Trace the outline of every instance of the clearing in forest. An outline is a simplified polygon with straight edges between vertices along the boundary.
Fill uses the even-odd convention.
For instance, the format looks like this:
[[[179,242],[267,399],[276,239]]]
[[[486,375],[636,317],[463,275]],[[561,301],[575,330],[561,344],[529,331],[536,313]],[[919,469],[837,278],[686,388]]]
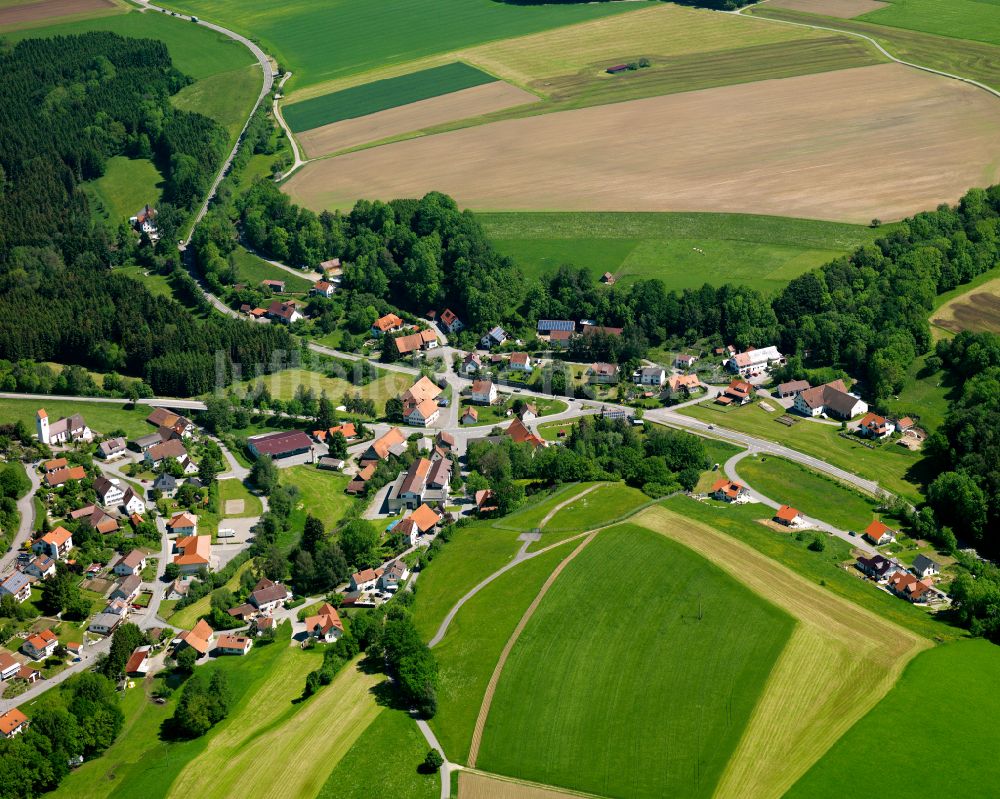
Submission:
[[[931,320],[934,325],[955,333],[963,331],[1000,333],[1000,278],[996,278],[964,293],[957,296],[939,308],[933,315]]]
[[[382,146],[308,164],[284,185],[294,200],[314,209],[348,208],[359,198],[417,197],[433,189],[452,195],[461,206],[487,210],[684,210],[748,212],[856,222],[897,218],[958,198],[970,185],[994,183],[1000,174],[996,143],[1000,132],[1000,106],[994,97],[970,85],[890,64],[684,93],[504,121]],[[742,131],[740,136],[718,136],[723,129]]]

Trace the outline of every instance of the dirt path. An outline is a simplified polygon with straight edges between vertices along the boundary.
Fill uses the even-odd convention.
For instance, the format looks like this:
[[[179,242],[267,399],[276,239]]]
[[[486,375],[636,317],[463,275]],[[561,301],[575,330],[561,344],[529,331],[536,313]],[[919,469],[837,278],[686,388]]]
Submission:
[[[505,645],[496,665],[485,693],[473,733],[468,760],[469,767],[475,767],[484,728],[499,679],[509,655],[525,627],[551,586],[565,568],[596,536],[599,530],[595,530],[585,534],[584,540],[553,570],[524,614]]]
[[[584,496],[597,488],[603,484],[599,483],[585,489],[579,493],[562,502],[557,505],[542,519],[538,525],[539,529],[543,529],[560,510]]]

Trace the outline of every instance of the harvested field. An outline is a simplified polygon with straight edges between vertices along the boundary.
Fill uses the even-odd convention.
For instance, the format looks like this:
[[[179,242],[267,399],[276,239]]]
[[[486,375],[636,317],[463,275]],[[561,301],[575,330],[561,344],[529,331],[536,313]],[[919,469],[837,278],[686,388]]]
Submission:
[[[40,0],[36,2],[32,2],[0,7],[0,27],[17,26],[62,17],[89,14],[102,11],[110,11],[115,9],[117,5],[109,0]]]
[[[358,118],[349,119],[312,129],[296,136],[308,157],[313,158],[433,126],[538,101],[538,97],[531,93],[501,81],[489,83],[389,109]]]
[[[476,771],[462,770],[458,779],[459,795],[464,799],[562,799],[582,796],[575,792],[567,792],[548,786],[543,786],[497,775],[491,775]]]
[[[956,297],[938,309],[931,320],[934,325],[956,333],[965,330],[976,332],[989,332],[1000,333],[1000,277]]]
[[[780,797],[849,729],[892,688],[907,662],[930,642],[823,589],[739,541],[711,528],[657,506],[641,513],[634,521],[697,551],[759,595],[789,612],[799,623],[771,673],[762,695],[715,791],[715,797]]]
[[[991,184],[1000,176],[996,139],[1000,128],[1000,104],[985,92],[962,83],[890,64],[658,97],[507,121],[392,144],[309,164],[284,186],[295,200],[313,209],[348,208],[359,198],[415,197],[433,189],[453,195],[460,205],[486,210],[670,210],[748,212],[856,222],[899,218],[959,197],[971,185]],[[740,130],[741,136],[719,136],[719,130]],[[705,141],[715,143],[706,155]]]
[[[890,4],[879,0],[770,0],[769,6],[847,19],[883,9]]]

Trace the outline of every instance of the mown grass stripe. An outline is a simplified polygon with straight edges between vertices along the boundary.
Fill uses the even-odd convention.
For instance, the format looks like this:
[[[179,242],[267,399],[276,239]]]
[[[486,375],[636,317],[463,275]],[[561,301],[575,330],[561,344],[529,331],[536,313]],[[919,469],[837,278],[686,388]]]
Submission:
[[[336,122],[362,116],[496,81],[496,77],[461,62],[423,70],[398,77],[371,82],[289,105],[282,110],[286,120],[294,132],[300,132]]]

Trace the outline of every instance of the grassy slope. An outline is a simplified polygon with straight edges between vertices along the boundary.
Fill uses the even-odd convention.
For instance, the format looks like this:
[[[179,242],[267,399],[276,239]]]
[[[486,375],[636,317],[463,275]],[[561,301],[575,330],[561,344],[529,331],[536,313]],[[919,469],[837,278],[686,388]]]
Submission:
[[[253,0],[237,3],[226,0],[179,0],[169,5],[258,38],[266,50],[295,73],[294,86],[298,88],[391,64],[401,64],[433,54],[641,8],[645,3],[629,4],[628,8],[616,4],[516,6],[484,0],[351,0],[319,6],[307,0],[294,0],[282,4],[279,14],[268,0]]]
[[[172,97],[173,106],[183,110],[200,112],[214,119],[226,128],[230,142],[235,142],[246,121],[250,107],[261,87],[261,74],[258,65],[254,63],[204,78],[185,88]]]
[[[211,594],[208,594],[173,614],[168,620],[173,626],[184,629],[190,629],[195,625],[200,617],[210,611],[211,603]],[[232,592],[239,586],[239,582],[242,572],[251,567],[252,562],[245,562],[223,586]]]
[[[875,501],[844,486],[838,482],[782,458],[768,456],[763,458],[749,457],[739,462],[737,469],[740,477],[761,493],[796,508],[807,515],[827,522],[842,529],[863,530],[874,518]]]
[[[534,496],[532,503],[518,509],[509,515],[501,517],[492,522],[492,526],[498,529],[524,531],[538,527],[542,519],[558,505],[580,494],[584,490],[596,483],[570,483],[554,487],[545,492]]]
[[[286,106],[282,111],[293,132],[299,132],[346,119],[359,117],[449,93],[496,81],[494,77],[459,61],[444,65],[331,93]]]
[[[115,225],[141,210],[144,204],[158,205],[161,193],[162,176],[153,163],[145,159],[131,159],[119,156],[108,160],[105,173],[101,178],[84,184],[91,202],[91,211],[100,214],[110,225]]]
[[[283,484],[296,486],[300,491],[299,502],[308,513],[322,520],[327,529],[332,528],[342,517],[345,511],[355,500],[343,492],[349,480],[347,476],[334,472],[322,471],[311,465],[300,465],[281,470]]]
[[[927,356],[919,356],[914,362],[908,371],[904,385],[897,397],[888,402],[889,410],[896,415],[911,415],[925,429],[931,432],[940,426],[948,412],[950,400],[957,397],[958,393],[948,380],[946,373],[940,372],[929,375],[921,375]]]
[[[387,708],[382,711],[332,770],[316,799],[340,799],[347,796],[363,796],[367,799],[397,799],[402,796],[416,799],[433,799],[439,795],[439,776],[418,773],[417,766],[422,762],[428,747],[412,718],[402,711]]]
[[[668,289],[681,289],[726,281],[755,286],[768,294],[778,290],[792,278],[876,238],[883,233],[861,226],[828,222],[753,215],[697,213],[482,213],[477,216],[500,251],[514,257],[528,277],[540,277],[566,262],[589,269],[595,276],[609,270],[626,283],[641,279],[660,278]]]
[[[298,277],[265,261],[239,245],[234,252],[233,257],[239,272],[240,280],[251,285],[257,285],[266,279],[280,280],[285,282],[285,288],[288,293],[307,293],[315,281],[302,277]]]
[[[784,612],[760,599],[697,554],[641,528],[625,525],[601,533],[567,568],[557,580],[515,646],[502,675],[487,723],[478,764],[484,769],[604,795],[652,796],[710,796],[794,623]],[[614,603],[594,587],[612,575],[627,575],[627,588]]]
[[[589,530],[615,522],[650,501],[649,497],[639,490],[619,483],[610,483],[601,486],[575,500],[570,504],[556,512],[554,516],[542,527],[542,538],[540,545],[545,546],[563,537],[555,534]]]
[[[931,0],[892,0],[888,6],[864,15],[861,19],[879,24],[911,29],[939,35],[1000,45],[1000,4],[978,0],[951,0],[944,4]]]
[[[151,409],[140,405],[135,409],[126,409],[124,399],[121,405],[112,403],[60,400],[28,400],[0,399],[0,419],[11,422],[23,421],[31,431],[35,430],[36,411],[40,408],[45,408],[51,421],[80,412],[92,430],[104,433],[120,428],[131,438],[142,436],[155,431],[145,420]]]
[[[787,534],[775,532],[756,522],[770,512],[754,505],[733,506],[699,502],[686,497],[676,497],[666,501],[664,506],[671,511],[708,525],[743,542],[770,558],[784,565],[812,582],[823,585],[828,591],[876,613],[899,625],[928,638],[951,638],[963,636],[963,632],[937,620],[927,612],[875,588],[862,580],[852,568],[842,568],[843,564],[854,562],[849,545],[839,539],[827,538],[825,551],[819,553],[808,550],[806,544]]]
[[[953,643],[920,654],[909,666],[894,689],[867,716],[858,723],[785,795],[790,799],[834,799],[860,799],[871,796],[871,782],[844,777],[859,773],[872,763],[872,746],[877,747],[879,768],[892,775],[892,785],[903,794],[954,796],[983,796],[984,786],[1000,784],[1000,761],[995,757],[1000,748],[1000,734],[994,720],[1000,715],[1000,694],[994,689],[1000,679],[1000,649],[984,640]],[[917,719],[918,736],[887,730],[886,723],[901,714]]]
[[[292,399],[299,385],[313,389],[318,397],[324,389],[328,396],[338,406],[346,393],[354,394],[359,393],[363,399],[372,399],[375,403],[377,411],[381,412],[387,399],[401,394],[413,383],[412,377],[404,373],[386,371],[378,378],[365,385],[356,385],[348,380],[340,377],[330,377],[321,373],[303,369],[287,369],[272,373],[262,378],[273,397],[284,400]],[[241,384],[243,388],[256,383],[257,379]]]
[[[784,411],[778,407],[772,412],[765,411],[759,403],[728,410],[719,410],[720,406],[705,403],[684,408],[681,413],[708,422],[775,441],[807,454],[821,458],[834,465],[868,479],[875,480],[886,490],[919,501],[918,475],[914,472],[921,456],[894,444],[888,444],[877,450],[868,449],[858,442],[839,437],[839,427],[801,420],[790,428],[775,421]]]

